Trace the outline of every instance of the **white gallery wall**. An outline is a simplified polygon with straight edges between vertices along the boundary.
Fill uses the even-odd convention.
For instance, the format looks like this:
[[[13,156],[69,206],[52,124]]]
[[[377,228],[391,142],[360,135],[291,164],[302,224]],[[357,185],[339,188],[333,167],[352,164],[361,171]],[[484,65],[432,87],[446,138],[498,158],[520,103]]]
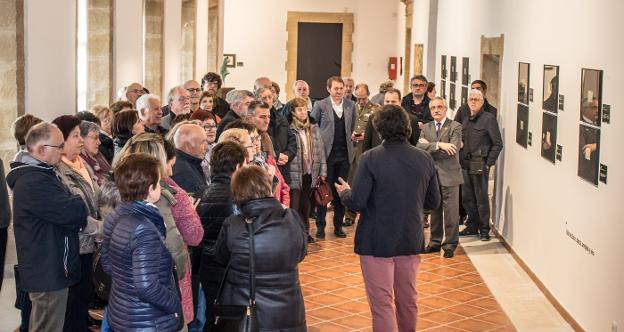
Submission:
[[[465,1],[439,0],[437,28],[436,83],[440,82],[440,55],[458,56],[458,71],[461,71],[461,57],[470,57],[470,73],[473,80],[480,76],[480,36],[494,37],[504,33],[504,51],[502,67],[500,122],[504,136],[505,147],[499,161],[499,167],[504,173],[499,191],[502,206],[499,214],[491,214],[497,220],[499,230],[521,258],[576,321],[587,331],[610,331],[613,323],[624,330],[624,260],[622,256],[621,239],[624,231],[622,198],[624,194],[623,158],[620,145],[624,140],[624,119],[620,112],[624,107],[624,96],[620,91],[624,83],[624,63],[620,60],[624,49],[620,39],[624,26],[621,16],[624,11],[624,3],[616,0],[589,2],[577,0],[540,1],[536,0],[516,1],[482,0]],[[611,124],[603,123],[601,127],[600,162],[608,166],[608,182],[596,186],[577,176],[579,133],[581,68],[604,69],[602,102],[611,105]],[[557,144],[563,145],[563,159],[553,164],[540,156],[540,141],[542,126],[542,109],[541,105],[543,68],[545,64],[559,66],[559,93],[565,95],[565,110],[559,111]],[[529,130],[533,136],[533,144],[526,149],[516,143],[516,121],[518,62],[530,62],[530,86],[534,91],[534,102],[530,103]],[[572,234],[593,251],[593,256],[566,233]]]
[[[288,11],[321,12],[343,13],[348,12],[354,14],[354,33],[353,37],[354,49],[352,56],[353,62],[353,72],[351,76],[358,82],[368,83],[374,95],[381,82],[387,80],[388,57],[398,57],[402,55],[400,43],[403,39],[399,19],[405,15],[403,3],[392,0],[320,0],[311,1],[303,0],[268,0],[264,1],[226,0],[224,4],[224,54],[235,53],[237,60],[244,63],[243,67],[229,68],[230,75],[225,79],[225,86],[247,89],[252,89],[254,80],[260,76],[268,76],[285,90],[286,74],[285,66],[287,53],[286,48],[287,37],[286,24]],[[283,90],[281,95],[282,102],[287,97]]]

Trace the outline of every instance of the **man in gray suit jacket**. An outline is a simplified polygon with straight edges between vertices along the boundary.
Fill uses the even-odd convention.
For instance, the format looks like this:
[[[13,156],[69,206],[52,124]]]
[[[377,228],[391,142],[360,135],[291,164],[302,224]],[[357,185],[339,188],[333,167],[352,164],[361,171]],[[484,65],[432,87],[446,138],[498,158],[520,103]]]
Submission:
[[[436,97],[429,102],[429,107],[434,120],[425,124],[421,132],[417,147],[421,148],[430,153],[434,160],[441,189],[442,204],[432,212],[431,225],[431,236],[429,244],[425,249],[426,252],[439,252],[442,246],[444,250],[444,258],[452,258],[458,243],[459,222],[459,185],[463,183],[463,178],[458,153],[462,140],[462,129],[461,124],[446,117],[447,109],[444,98]],[[443,242],[443,235],[446,235]]]
[[[326,98],[315,103],[311,115],[317,122],[319,126],[327,157],[327,180],[332,188],[334,212],[334,235],[343,238],[347,236],[342,229],[345,209],[333,184],[338,182],[338,177],[346,178],[348,173],[353,154],[353,143],[351,139],[355,120],[355,103],[344,98],[344,81],[339,76],[332,76],[327,81],[327,89],[330,95]],[[317,230],[316,237],[321,239],[325,237],[325,220],[327,207],[319,207],[317,211]]]

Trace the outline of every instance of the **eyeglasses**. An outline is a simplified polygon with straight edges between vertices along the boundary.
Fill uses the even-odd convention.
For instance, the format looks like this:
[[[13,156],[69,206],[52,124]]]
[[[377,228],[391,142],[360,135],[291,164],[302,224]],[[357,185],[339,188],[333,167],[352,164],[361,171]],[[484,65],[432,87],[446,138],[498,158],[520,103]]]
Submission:
[[[444,109],[447,107],[440,105],[436,106],[430,106],[428,107],[432,110],[439,109]]]
[[[201,89],[199,88],[190,88],[185,90],[189,91],[187,92],[193,93],[197,93],[201,92]]]
[[[468,100],[472,102],[476,102],[482,100],[481,98],[469,98]]]
[[[421,88],[426,87],[426,84],[411,84],[412,87],[416,87]]]
[[[62,150],[64,146],[64,142],[59,145],[50,145],[46,144],[42,145],[45,147],[49,147],[58,148],[56,149]]]
[[[128,93],[143,94],[144,91],[139,89],[135,89],[133,90],[129,90],[127,91]]]

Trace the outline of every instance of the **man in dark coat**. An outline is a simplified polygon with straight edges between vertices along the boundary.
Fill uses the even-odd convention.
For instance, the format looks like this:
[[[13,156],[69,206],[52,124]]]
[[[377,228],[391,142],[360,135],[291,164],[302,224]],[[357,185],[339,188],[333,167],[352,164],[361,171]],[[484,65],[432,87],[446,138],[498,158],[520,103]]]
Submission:
[[[5,267],[4,266],[5,258],[8,236],[8,227],[10,223],[11,217],[11,212],[5,176],[4,167],[3,161],[0,158],[0,267]],[[3,274],[4,270],[3,268],[0,271],[0,291],[2,288]]]
[[[434,209],[440,204],[440,194],[434,161],[428,153],[411,145],[407,141],[411,131],[407,114],[399,105],[385,105],[373,118],[374,125],[384,140],[381,145],[361,155],[353,184],[353,190],[342,178],[336,188],[342,200],[347,207],[362,214],[355,234],[355,253],[360,255],[361,268],[367,294],[373,315],[373,331],[396,331],[397,325],[399,331],[411,331],[415,330],[417,313],[416,292],[417,273],[420,261],[420,255],[424,250],[424,234],[422,220],[424,209]],[[394,301],[399,314],[387,312],[393,305]]]
[[[173,180],[193,197],[200,197],[206,184],[205,176],[201,164],[204,159],[208,146],[207,136],[204,130],[201,126],[194,124],[183,124],[178,130],[174,136],[174,143],[176,150],[176,162],[173,167]]]
[[[21,158],[21,162],[13,162],[6,181],[13,191],[14,231],[19,269],[21,289],[28,292],[32,305],[29,328],[34,331],[59,331],[63,329],[69,287],[79,282],[81,277],[80,268],[78,232],[87,224],[87,207],[80,196],[72,195],[56,175],[54,165],[59,163],[64,142],[63,133],[55,126],[48,123],[41,123],[31,128],[26,137],[26,145],[28,153]]]
[[[230,104],[231,108],[220,121],[217,128],[216,139],[217,140],[222,132],[224,131],[228,124],[238,119],[246,117],[248,109],[249,104],[254,100],[253,95],[250,91],[244,90],[235,90],[228,93],[228,100]]]
[[[481,91],[484,97],[484,111],[492,114],[496,120],[497,117],[497,109],[492,105],[488,102],[487,98],[485,98],[487,90],[487,85],[485,81],[479,80],[474,80],[471,84],[471,89],[475,89]],[[454,121],[462,123],[464,117],[470,117],[470,109],[468,103],[467,103],[460,106],[454,117]]]
[[[220,76],[216,73],[212,72],[208,72],[201,80],[201,86],[203,91],[211,92],[215,96],[213,112],[221,118],[223,118],[230,109],[230,104],[225,100],[217,95],[217,91],[221,88],[223,82]]]
[[[429,110],[429,99],[427,95],[427,84],[428,82],[425,76],[421,75],[416,75],[410,79],[411,92],[402,99],[401,106],[409,113],[416,116],[419,128],[422,128],[424,124],[433,120]]]

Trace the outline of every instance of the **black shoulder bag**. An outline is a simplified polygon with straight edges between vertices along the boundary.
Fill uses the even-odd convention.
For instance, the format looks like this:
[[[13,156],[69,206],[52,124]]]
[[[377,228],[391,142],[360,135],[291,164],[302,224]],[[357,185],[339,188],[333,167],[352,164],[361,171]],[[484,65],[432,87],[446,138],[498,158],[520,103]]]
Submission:
[[[250,292],[249,305],[225,305],[220,303],[220,300],[225,282],[230,268],[230,262],[227,267],[219,288],[215,302],[212,307],[214,318],[212,331],[219,332],[255,332],[259,331],[256,311],[255,294],[255,256],[253,228],[252,224],[253,220],[248,218],[244,218],[246,223],[249,235],[249,245],[250,249],[249,262]]]

